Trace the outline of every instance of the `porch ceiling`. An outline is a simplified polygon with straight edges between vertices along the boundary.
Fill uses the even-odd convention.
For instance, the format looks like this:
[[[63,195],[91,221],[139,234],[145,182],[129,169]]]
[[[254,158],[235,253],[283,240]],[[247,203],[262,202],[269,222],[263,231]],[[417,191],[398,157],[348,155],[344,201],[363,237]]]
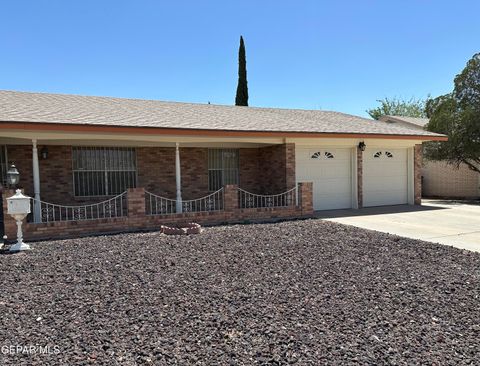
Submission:
[[[186,136],[164,135],[139,135],[131,134],[83,133],[69,133],[50,131],[46,132],[14,130],[1,130],[0,135],[0,144],[31,145],[34,138],[39,145],[63,145],[86,146],[147,146],[174,147],[177,142],[182,146],[197,147],[255,147],[276,144],[281,144],[285,142],[285,138],[271,137],[220,137]]]

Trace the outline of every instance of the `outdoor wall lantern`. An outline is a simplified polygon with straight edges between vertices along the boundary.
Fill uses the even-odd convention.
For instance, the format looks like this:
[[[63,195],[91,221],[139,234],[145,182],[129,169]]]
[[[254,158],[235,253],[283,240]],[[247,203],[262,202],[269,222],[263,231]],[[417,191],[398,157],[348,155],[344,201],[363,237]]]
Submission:
[[[48,157],[48,149],[45,145],[41,150],[41,156],[43,160],[46,160]]]
[[[10,187],[14,187],[18,184],[20,175],[18,170],[17,169],[13,163],[8,170],[7,173],[7,182]]]
[[[11,246],[9,250],[12,252],[16,252],[31,249],[29,245],[23,242],[22,222],[31,211],[30,208],[30,203],[31,197],[23,195],[20,189],[17,189],[15,195],[12,196],[6,199],[7,201],[7,213],[13,217],[16,221],[17,227],[17,243]]]
[[[363,141],[359,143],[358,146],[358,147],[362,152],[365,151],[366,147],[366,145]]]

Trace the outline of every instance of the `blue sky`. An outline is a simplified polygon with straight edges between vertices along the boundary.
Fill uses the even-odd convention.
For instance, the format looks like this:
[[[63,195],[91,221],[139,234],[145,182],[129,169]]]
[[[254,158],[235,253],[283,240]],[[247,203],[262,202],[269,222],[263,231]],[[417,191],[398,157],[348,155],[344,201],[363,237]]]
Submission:
[[[436,96],[451,91],[453,78],[473,54],[480,51],[480,31],[478,20],[480,1],[407,0],[401,1],[372,0],[340,1],[142,1],[110,1],[4,0],[1,7],[0,36],[0,89],[98,95],[223,104],[234,104],[237,79],[237,56],[239,36],[243,34],[246,44],[250,105],[258,106],[334,110],[366,116],[365,109],[376,106],[376,99],[385,97],[422,98],[428,95]]]

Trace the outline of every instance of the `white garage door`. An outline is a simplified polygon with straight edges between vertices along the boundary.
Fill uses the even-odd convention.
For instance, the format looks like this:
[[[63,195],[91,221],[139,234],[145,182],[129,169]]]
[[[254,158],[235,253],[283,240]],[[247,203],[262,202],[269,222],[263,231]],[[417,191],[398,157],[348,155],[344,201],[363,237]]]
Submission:
[[[407,149],[391,149],[380,148],[376,149],[367,149],[363,155],[363,207],[402,204],[408,203],[408,187],[407,183],[408,179],[407,168]]]
[[[350,149],[307,148],[297,147],[296,152],[296,174],[297,182],[313,182],[313,206],[315,210],[320,210],[350,208],[352,200],[351,168],[351,156]]]

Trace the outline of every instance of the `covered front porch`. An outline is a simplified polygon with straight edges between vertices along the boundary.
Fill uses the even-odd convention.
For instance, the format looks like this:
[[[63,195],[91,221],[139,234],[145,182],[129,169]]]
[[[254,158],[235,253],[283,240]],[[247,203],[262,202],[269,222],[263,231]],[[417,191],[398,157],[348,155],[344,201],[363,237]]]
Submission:
[[[15,164],[21,175],[19,186],[32,198],[32,211],[25,229],[27,239],[76,236],[85,234],[146,229],[153,229],[164,223],[179,223],[187,221],[198,221],[204,223],[238,222],[269,218],[305,216],[311,214],[311,185],[295,184],[295,146],[279,138],[200,137],[183,136],[114,134],[116,135],[55,132],[3,131],[1,142],[5,145],[9,162]],[[14,232],[14,222],[5,215],[5,233],[11,238]],[[4,191],[4,200],[12,192]]]

